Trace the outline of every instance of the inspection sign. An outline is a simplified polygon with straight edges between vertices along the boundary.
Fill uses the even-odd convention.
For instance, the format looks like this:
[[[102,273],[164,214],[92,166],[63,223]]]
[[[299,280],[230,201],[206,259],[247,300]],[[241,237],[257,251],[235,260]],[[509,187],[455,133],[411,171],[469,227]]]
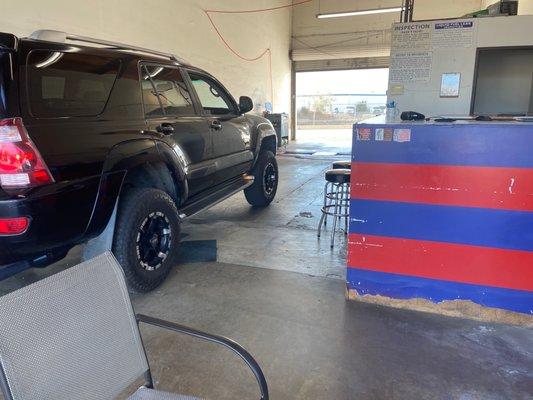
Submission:
[[[467,21],[441,22],[435,23],[431,38],[431,44],[433,48],[468,47],[472,47],[474,43],[474,21],[469,20]]]

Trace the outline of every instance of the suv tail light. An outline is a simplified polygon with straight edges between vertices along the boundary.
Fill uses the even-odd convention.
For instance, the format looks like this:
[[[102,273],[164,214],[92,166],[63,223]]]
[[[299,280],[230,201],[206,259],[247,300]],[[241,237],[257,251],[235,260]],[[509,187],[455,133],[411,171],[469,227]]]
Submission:
[[[53,178],[34,144],[29,137],[20,117],[0,120],[0,186],[4,189],[16,189],[33,187],[54,182]]]
[[[24,233],[27,229],[29,225],[29,218],[25,217],[17,217],[13,218],[4,218],[0,219],[0,235],[16,235]]]

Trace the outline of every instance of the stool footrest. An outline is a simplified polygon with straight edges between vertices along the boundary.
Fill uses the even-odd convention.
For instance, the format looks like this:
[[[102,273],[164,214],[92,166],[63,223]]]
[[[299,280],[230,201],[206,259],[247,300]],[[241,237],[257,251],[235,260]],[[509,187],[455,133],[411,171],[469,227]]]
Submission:
[[[331,205],[326,205],[321,208],[321,212],[324,214],[332,216],[341,217],[348,217],[349,215],[349,211],[348,211],[344,213],[340,213],[334,214],[336,213],[328,210],[331,208],[333,208],[333,210],[336,206],[333,204],[329,204]],[[345,208],[345,206],[339,207],[339,206],[336,207],[340,208]]]

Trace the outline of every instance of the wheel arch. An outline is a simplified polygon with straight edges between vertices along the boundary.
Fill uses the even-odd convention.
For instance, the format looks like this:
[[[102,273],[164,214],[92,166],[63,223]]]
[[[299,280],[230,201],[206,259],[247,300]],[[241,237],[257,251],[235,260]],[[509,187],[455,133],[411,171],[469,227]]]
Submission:
[[[128,186],[139,187],[151,187],[165,191],[172,197],[177,206],[186,199],[188,192],[184,163],[170,147],[164,143],[148,139],[140,139],[121,143],[114,146],[109,152],[104,163],[98,192],[89,224],[86,230],[86,235],[90,237],[98,236],[106,227],[110,220],[123,188]]]
[[[271,151],[275,156],[277,152],[277,136],[275,130],[269,122],[265,122],[257,125],[256,130],[254,144],[255,155],[254,166],[257,161],[260,152],[265,151]]]

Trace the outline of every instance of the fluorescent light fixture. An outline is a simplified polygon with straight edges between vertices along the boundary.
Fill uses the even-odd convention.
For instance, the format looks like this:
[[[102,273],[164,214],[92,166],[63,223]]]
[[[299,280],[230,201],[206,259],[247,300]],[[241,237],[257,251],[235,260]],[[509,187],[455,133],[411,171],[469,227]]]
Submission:
[[[401,6],[397,7],[381,8],[354,11],[319,14],[316,15],[317,18],[333,18],[337,17],[356,16],[376,14],[387,13],[397,12],[401,12],[403,8]]]

